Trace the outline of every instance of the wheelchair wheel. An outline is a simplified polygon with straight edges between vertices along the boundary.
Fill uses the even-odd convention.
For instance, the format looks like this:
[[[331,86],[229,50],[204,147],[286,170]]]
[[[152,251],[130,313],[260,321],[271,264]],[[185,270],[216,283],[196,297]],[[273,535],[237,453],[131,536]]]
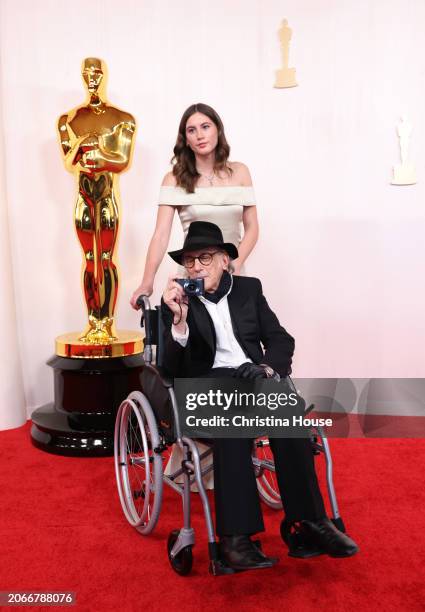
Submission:
[[[167,545],[168,557],[171,565],[174,571],[180,575],[185,575],[189,574],[192,568],[193,563],[193,559],[192,546],[185,546],[177,555],[172,558],[171,553],[173,547],[178,538],[179,534],[179,530],[173,530],[169,535]]]
[[[265,504],[273,509],[282,509],[282,503],[279,491],[276,475],[274,469],[269,469],[268,465],[274,467],[273,457],[267,440],[260,439],[255,442],[255,454],[257,459],[261,462],[259,466],[256,467],[257,486],[260,498]]]
[[[121,505],[128,522],[144,535],[152,532],[158,520],[162,502],[163,480],[163,465],[162,454],[158,451],[160,444],[159,435],[154,414],[146,397],[140,392],[134,392],[120,405],[117,415],[115,427],[114,449],[116,478]]]

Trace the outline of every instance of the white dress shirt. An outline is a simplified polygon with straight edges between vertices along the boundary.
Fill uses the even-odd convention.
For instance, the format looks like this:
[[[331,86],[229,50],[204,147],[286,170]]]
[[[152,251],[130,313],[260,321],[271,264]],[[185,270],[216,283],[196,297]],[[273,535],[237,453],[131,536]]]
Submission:
[[[237,368],[243,363],[252,361],[245,353],[234,335],[227,297],[232,288],[232,284],[227,294],[222,297],[218,303],[214,303],[199,295],[197,299],[201,300],[211,317],[214,326],[216,337],[216,352],[212,368],[224,367]],[[186,329],[184,334],[179,333],[172,324],[172,338],[185,348],[189,337],[189,330],[186,323]]]

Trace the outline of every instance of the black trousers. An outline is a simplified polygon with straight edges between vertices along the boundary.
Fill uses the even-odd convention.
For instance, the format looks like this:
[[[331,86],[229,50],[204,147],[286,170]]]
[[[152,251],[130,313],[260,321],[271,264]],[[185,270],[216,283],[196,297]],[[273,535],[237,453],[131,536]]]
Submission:
[[[226,535],[253,534],[264,530],[264,525],[252,459],[253,439],[215,439],[213,452],[214,464],[214,487],[216,518],[216,531],[219,536]],[[277,479],[286,519],[290,521],[309,520],[318,520],[326,516],[323,499],[319,487],[315,470],[313,453],[310,440],[303,438],[270,438],[270,445],[274,458]],[[234,370],[219,368],[211,371],[208,377],[232,377]]]

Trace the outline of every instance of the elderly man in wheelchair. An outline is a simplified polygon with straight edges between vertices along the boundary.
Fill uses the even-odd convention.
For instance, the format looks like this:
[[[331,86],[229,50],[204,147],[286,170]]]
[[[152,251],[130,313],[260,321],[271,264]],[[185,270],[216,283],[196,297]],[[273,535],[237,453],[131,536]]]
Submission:
[[[357,553],[358,547],[347,535],[338,511],[332,480],[332,465],[327,441],[320,429],[312,438],[269,438],[274,461],[253,455],[253,449],[261,449],[267,442],[243,438],[215,438],[212,442],[216,531],[220,541],[217,545],[206,494],[202,484],[202,470],[197,446],[193,440],[181,436],[172,385],[161,378],[162,400],[151,393],[152,411],[147,396],[158,380],[158,369],[147,365],[144,372],[143,393],[133,393],[121,406],[117,415],[115,460],[119,492],[126,518],[142,533],[150,533],[158,518],[164,481],[183,496],[184,527],[169,534],[168,549],[170,563],[179,574],[189,573],[192,562],[193,530],[190,526],[190,483],[197,482],[207,522],[211,573],[218,574],[271,567],[278,561],[263,552],[259,541],[252,540],[252,536],[264,530],[259,496],[272,507],[283,507],[285,516],[281,524],[281,534],[291,557],[306,558],[326,554],[335,557],[347,557]],[[221,231],[216,225],[206,222],[192,222],[182,249],[168,253],[176,262],[184,266],[193,287],[185,288],[174,279],[170,279],[164,292],[160,315],[163,338],[162,357],[164,372],[174,378],[238,378],[245,379],[286,377],[290,373],[294,341],[281,325],[266,302],[259,279],[231,275],[229,263],[239,255],[235,246],[224,242]],[[314,455],[324,451],[327,465],[327,481],[333,516],[332,521],[327,517],[314,466]],[[181,470],[165,477],[162,470],[162,455],[168,444],[176,439],[184,453]],[[173,433],[166,440],[171,418],[175,420]],[[183,474],[184,485],[180,488],[173,480]],[[134,485],[130,472],[141,468]],[[160,411],[171,397],[169,412]],[[204,285],[199,295],[198,285]]]

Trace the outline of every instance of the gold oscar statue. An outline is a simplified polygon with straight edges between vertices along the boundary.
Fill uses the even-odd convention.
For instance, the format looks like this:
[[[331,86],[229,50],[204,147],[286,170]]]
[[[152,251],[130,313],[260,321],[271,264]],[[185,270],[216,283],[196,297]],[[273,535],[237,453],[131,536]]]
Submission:
[[[298,85],[296,81],[295,68],[289,68],[289,48],[292,35],[292,29],[289,28],[287,19],[284,19],[278,33],[281,47],[282,59],[282,68],[276,71],[276,78],[274,86],[276,88],[285,88],[294,87]]]
[[[144,367],[142,334],[138,332],[117,330],[114,321],[114,314],[117,298],[119,277],[114,255],[119,229],[119,197],[118,184],[119,174],[129,168],[133,151],[136,127],[133,116],[110,105],[106,97],[106,65],[101,59],[88,58],[83,61],[82,75],[88,93],[86,102],[60,117],[58,123],[60,143],[66,168],[76,176],[77,196],[74,219],[77,235],[83,251],[83,289],[88,315],[88,323],[84,331],[65,334],[56,338],[56,354],[46,363],[52,368],[54,376],[54,400],[36,409],[32,414],[31,440],[35,446],[47,452],[69,456],[108,456],[114,454],[114,426],[119,405],[133,390],[141,390],[141,376]]]
[[[114,250],[117,240],[120,213],[118,181],[120,174],[130,166],[134,145],[136,126],[134,116],[108,104],[106,96],[107,69],[104,61],[97,58],[86,58],[82,65],[82,76],[87,92],[86,103],[59,117],[58,130],[65,167],[76,176],[78,189],[74,220],[77,234],[83,253],[83,288],[88,315],[88,323],[84,332],[77,334],[67,334],[56,339],[57,355],[76,357],[103,357],[133,354],[141,350],[141,334],[116,331],[114,317],[119,281],[117,266],[114,260]]]
[[[393,167],[393,178],[390,184],[397,185],[409,185],[416,184],[417,181],[416,176],[416,169],[413,163],[409,162],[408,153],[410,137],[413,129],[411,124],[405,115],[403,115],[400,122],[397,127],[397,132],[399,140],[401,164],[398,164]]]

